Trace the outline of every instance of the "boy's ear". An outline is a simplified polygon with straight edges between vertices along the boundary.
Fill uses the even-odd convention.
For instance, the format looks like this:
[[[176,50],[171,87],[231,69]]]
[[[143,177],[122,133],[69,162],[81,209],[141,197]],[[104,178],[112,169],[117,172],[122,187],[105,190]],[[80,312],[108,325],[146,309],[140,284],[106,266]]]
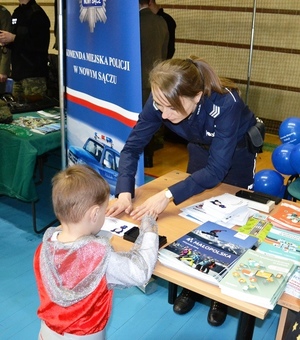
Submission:
[[[97,205],[93,206],[91,209],[90,216],[92,222],[96,222],[100,213],[100,211],[99,206],[95,206]]]

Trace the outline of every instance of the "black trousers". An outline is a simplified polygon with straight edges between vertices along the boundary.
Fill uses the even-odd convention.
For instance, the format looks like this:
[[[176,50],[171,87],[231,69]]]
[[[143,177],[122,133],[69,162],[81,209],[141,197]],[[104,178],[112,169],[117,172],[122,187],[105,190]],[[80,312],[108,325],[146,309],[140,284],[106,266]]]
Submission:
[[[236,186],[247,189],[251,189],[253,186],[255,172],[256,160],[256,155],[248,151],[247,147],[243,147],[241,148],[237,148],[233,156],[231,168],[229,170],[227,174],[222,182],[228,184]],[[209,155],[209,148],[205,148],[197,144],[189,143],[188,146],[189,158],[187,170],[188,173],[192,173],[205,167],[207,163]]]

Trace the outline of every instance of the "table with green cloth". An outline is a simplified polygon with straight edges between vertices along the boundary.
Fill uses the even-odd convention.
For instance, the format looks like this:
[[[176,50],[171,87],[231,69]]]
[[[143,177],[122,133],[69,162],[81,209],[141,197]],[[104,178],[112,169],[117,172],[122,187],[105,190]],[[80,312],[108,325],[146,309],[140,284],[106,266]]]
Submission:
[[[59,131],[46,134],[45,135],[32,132],[28,129],[22,128],[26,133],[20,133],[16,134],[14,130],[9,131],[10,125],[6,128],[4,124],[0,124],[0,143],[1,147],[0,152],[0,194],[16,198],[26,202],[34,202],[38,200],[38,196],[34,179],[35,169],[38,156],[40,156],[61,146],[61,132]],[[24,116],[39,117],[39,115],[35,112],[26,112],[28,113],[14,114],[14,119]],[[29,131],[31,135],[29,137]]]

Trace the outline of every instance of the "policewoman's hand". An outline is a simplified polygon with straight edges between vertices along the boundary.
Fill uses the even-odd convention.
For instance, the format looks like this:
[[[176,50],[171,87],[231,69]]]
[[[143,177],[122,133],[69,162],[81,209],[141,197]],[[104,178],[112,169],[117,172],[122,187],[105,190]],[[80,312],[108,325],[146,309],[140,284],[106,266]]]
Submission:
[[[165,195],[165,190],[164,190],[147,199],[144,203],[137,207],[133,209],[133,210],[130,214],[131,218],[135,220],[141,220],[142,218],[147,212],[152,211],[158,214],[158,215],[164,211],[167,206],[169,202],[169,200]]]
[[[133,206],[132,205],[131,194],[127,192],[125,192],[119,194],[118,198],[110,203],[106,211],[106,217],[113,217],[118,215],[123,212],[127,213],[125,214],[130,214],[132,210]]]

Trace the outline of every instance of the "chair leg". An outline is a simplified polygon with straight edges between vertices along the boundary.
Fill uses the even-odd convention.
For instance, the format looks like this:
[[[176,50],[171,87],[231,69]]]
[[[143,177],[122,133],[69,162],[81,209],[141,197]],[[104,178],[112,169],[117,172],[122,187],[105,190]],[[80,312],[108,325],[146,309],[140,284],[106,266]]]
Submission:
[[[38,172],[39,177],[35,183],[37,185],[41,184],[43,182],[44,178],[44,173],[43,168],[45,161],[45,160],[47,156],[46,155],[42,155],[37,157],[35,168],[35,173]]]

